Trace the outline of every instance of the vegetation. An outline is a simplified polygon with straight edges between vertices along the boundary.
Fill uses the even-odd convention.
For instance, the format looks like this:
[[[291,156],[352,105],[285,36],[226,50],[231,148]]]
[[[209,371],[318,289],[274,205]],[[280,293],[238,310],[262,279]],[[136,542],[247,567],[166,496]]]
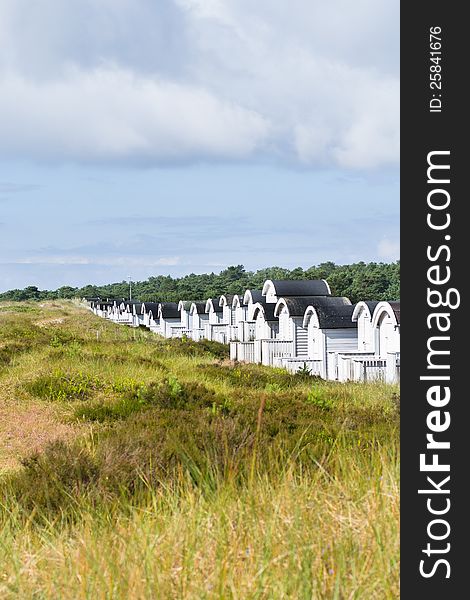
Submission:
[[[165,340],[143,330],[134,330],[102,321],[72,301],[0,305],[0,436],[7,442],[0,444],[0,598],[139,598],[398,598],[399,493],[398,388],[387,385],[325,382],[302,371],[296,374],[268,367],[230,363],[226,347],[215,343],[198,344],[188,340]]]
[[[152,277],[145,281],[133,282],[133,296],[144,301],[155,301],[204,300],[208,298],[226,293],[243,293],[245,289],[259,289],[266,279],[328,279],[333,295],[349,297],[353,303],[362,300],[398,300],[400,296],[400,266],[398,262],[389,264],[381,263],[359,263],[341,266],[328,262],[307,269],[297,268],[292,270],[276,267],[259,270],[255,272],[246,271],[242,265],[232,266],[217,274],[192,274],[179,278],[163,275]],[[100,286],[90,285],[80,288],[64,286],[54,291],[40,291],[36,286],[30,286],[22,290],[11,290],[0,295],[0,300],[40,300],[62,298],[92,297],[127,298],[129,291],[129,282],[123,282]]]

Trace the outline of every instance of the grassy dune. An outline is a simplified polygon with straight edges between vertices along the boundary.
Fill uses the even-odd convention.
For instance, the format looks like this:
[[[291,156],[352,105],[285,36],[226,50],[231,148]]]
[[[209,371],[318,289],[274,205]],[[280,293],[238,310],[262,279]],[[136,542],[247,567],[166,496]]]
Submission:
[[[224,345],[160,339],[150,333],[104,322],[72,302],[0,305],[0,597],[30,599],[211,598],[398,598],[399,519],[398,389],[386,385],[339,384],[254,365],[235,365],[229,362]]]

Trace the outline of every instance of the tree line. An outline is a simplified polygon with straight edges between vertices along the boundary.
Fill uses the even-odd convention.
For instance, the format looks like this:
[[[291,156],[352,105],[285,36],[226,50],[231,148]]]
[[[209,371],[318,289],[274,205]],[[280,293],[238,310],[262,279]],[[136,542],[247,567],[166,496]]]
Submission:
[[[181,277],[159,275],[150,277],[147,280],[132,282],[132,297],[144,301],[156,301],[203,300],[226,293],[233,294],[242,294],[245,289],[261,289],[263,282],[267,279],[327,279],[333,295],[348,297],[353,303],[363,300],[400,300],[400,262],[392,263],[360,262],[347,265],[337,265],[332,262],[327,262],[305,269],[298,267],[292,270],[279,267],[271,267],[254,271],[246,271],[243,265],[230,266],[217,274],[191,274]],[[81,287],[63,286],[55,290],[40,290],[35,286],[11,290],[0,294],[0,300],[11,300],[15,301],[86,297],[114,298],[129,298],[129,281],[122,281],[104,285],[88,285]]]

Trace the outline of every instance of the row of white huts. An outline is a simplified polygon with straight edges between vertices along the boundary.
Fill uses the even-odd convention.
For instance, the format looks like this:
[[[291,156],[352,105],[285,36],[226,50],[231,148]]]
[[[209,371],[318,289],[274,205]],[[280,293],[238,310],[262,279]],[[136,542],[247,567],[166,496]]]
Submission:
[[[87,299],[91,309],[99,316],[134,327],[143,326],[164,337],[187,337],[196,341],[207,339],[230,344],[230,359],[286,368],[293,373],[299,369],[308,369],[312,375],[318,375],[325,379],[344,381],[383,380],[392,383],[398,382],[400,370],[400,303],[393,301],[361,301],[354,305],[345,297],[334,297],[327,282],[323,280],[267,280],[261,290],[246,290],[243,296],[226,294],[206,301],[150,302],[115,300]]]

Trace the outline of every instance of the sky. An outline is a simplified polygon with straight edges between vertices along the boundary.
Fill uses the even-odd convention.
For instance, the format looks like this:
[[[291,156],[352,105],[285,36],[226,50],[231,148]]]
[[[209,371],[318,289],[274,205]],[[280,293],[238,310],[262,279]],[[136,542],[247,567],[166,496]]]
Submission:
[[[51,289],[61,286],[144,279],[151,275],[217,272],[230,265],[243,264],[250,270],[271,266],[306,267],[323,262],[391,261],[399,259],[399,0],[256,0],[1,0],[0,5],[0,291],[30,285]]]

